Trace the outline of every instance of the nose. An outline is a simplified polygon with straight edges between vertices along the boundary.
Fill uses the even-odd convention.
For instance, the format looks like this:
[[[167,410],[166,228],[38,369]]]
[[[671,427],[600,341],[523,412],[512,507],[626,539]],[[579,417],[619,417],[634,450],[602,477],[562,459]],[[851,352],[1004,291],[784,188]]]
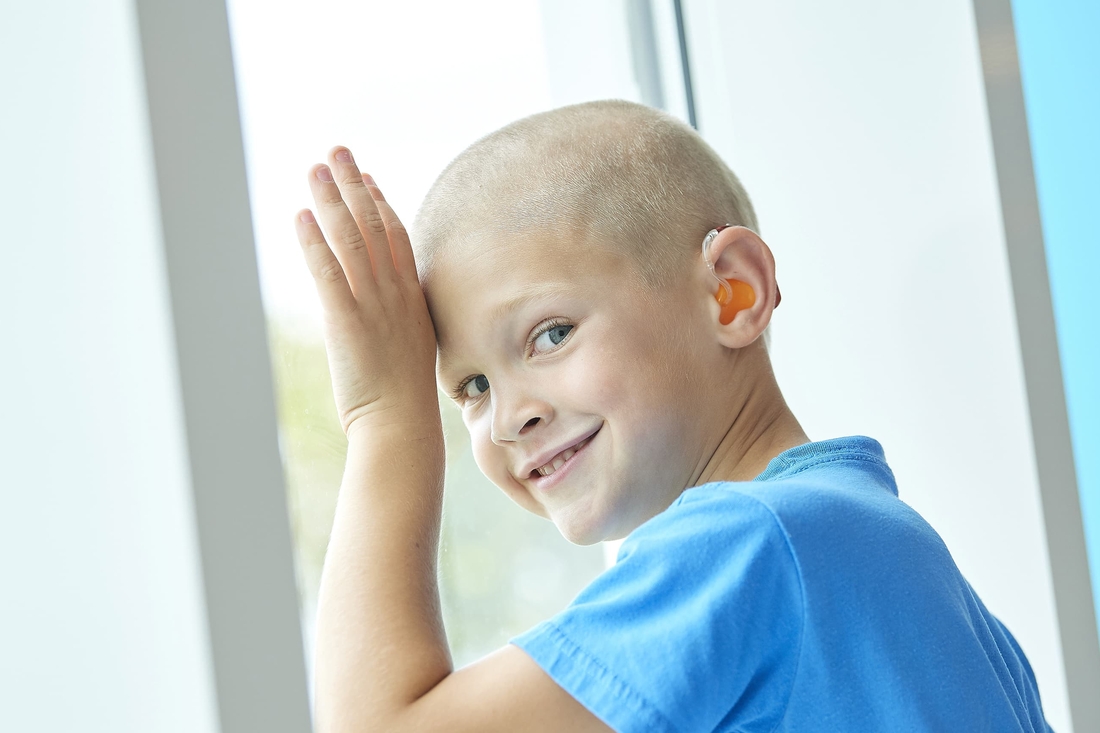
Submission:
[[[517,441],[527,436],[540,425],[544,425],[552,421],[553,411],[548,403],[531,395],[515,390],[500,389],[495,383],[490,393],[492,405],[492,415],[491,438],[495,444],[500,445]]]

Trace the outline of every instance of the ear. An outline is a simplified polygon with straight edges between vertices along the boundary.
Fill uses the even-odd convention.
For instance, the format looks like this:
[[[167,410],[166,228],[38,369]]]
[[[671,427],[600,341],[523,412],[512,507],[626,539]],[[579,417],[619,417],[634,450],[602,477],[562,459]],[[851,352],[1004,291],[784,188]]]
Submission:
[[[712,239],[700,263],[701,276],[700,281],[704,283],[708,312],[712,316],[711,325],[719,342],[729,348],[742,348],[754,342],[770,323],[772,311],[778,303],[779,293],[775,275],[775,263],[770,249],[756,233],[746,227],[736,226],[723,229]],[[724,314],[716,294],[726,301],[717,277],[731,281],[734,292],[743,307],[731,315],[728,305]],[[752,289],[750,297],[742,297],[748,294],[746,289]],[[713,265],[713,275],[708,266],[708,262]]]

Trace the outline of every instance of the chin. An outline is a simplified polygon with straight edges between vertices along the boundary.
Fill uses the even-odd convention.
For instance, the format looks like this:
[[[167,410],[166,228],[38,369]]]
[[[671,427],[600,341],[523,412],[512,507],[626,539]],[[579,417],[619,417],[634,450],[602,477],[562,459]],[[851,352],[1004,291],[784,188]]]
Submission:
[[[598,534],[585,532],[573,532],[570,528],[557,525],[561,534],[566,540],[575,545],[584,546],[589,546],[600,542],[605,538]]]
[[[609,532],[605,518],[591,515],[558,515],[550,517],[562,536],[572,544],[586,546],[609,539]]]

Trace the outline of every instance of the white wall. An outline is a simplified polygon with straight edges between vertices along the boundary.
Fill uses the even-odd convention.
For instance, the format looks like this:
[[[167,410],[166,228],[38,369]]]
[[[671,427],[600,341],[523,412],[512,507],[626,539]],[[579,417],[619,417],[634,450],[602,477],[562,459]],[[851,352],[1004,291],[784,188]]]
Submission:
[[[773,357],[780,385],[812,439],[864,433],[881,440],[904,498],[936,527],[980,596],[1019,639],[1035,669],[1049,722],[1059,731],[1072,730],[1030,424],[976,34],[968,2],[893,3],[853,0],[840,4],[796,0],[768,3],[697,0],[685,3],[701,131],[740,175],[756,205],[763,236],[775,250],[784,299],[773,324]]]
[[[4,396],[0,426],[0,559],[6,584],[0,599],[0,730],[22,731],[233,733],[309,730],[310,722],[270,373],[251,227],[225,8],[221,0],[169,4],[148,0],[67,1],[14,5],[0,27],[0,99],[0,197],[4,223],[0,251],[0,377]]]
[[[4,222],[0,239],[0,377],[3,407],[0,423],[0,554],[4,584],[0,602],[0,730],[200,733],[219,730],[189,479],[136,22],[130,1],[12,3],[0,28],[0,94],[5,108],[0,118],[0,200]]]

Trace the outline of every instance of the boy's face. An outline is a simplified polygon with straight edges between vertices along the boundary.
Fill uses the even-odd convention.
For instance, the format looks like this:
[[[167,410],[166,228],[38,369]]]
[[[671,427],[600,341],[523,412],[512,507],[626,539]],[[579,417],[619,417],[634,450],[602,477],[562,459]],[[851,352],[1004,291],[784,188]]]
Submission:
[[[456,398],[471,436],[474,456],[483,473],[523,507],[551,519],[568,540],[582,544],[621,537],[668,506],[698,474],[714,446],[706,440],[707,355],[721,349],[705,332],[701,290],[688,273],[661,290],[645,289],[622,254],[597,242],[534,233],[504,240],[449,245],[424,286],[439,341],[439,378],[441,389]]]

